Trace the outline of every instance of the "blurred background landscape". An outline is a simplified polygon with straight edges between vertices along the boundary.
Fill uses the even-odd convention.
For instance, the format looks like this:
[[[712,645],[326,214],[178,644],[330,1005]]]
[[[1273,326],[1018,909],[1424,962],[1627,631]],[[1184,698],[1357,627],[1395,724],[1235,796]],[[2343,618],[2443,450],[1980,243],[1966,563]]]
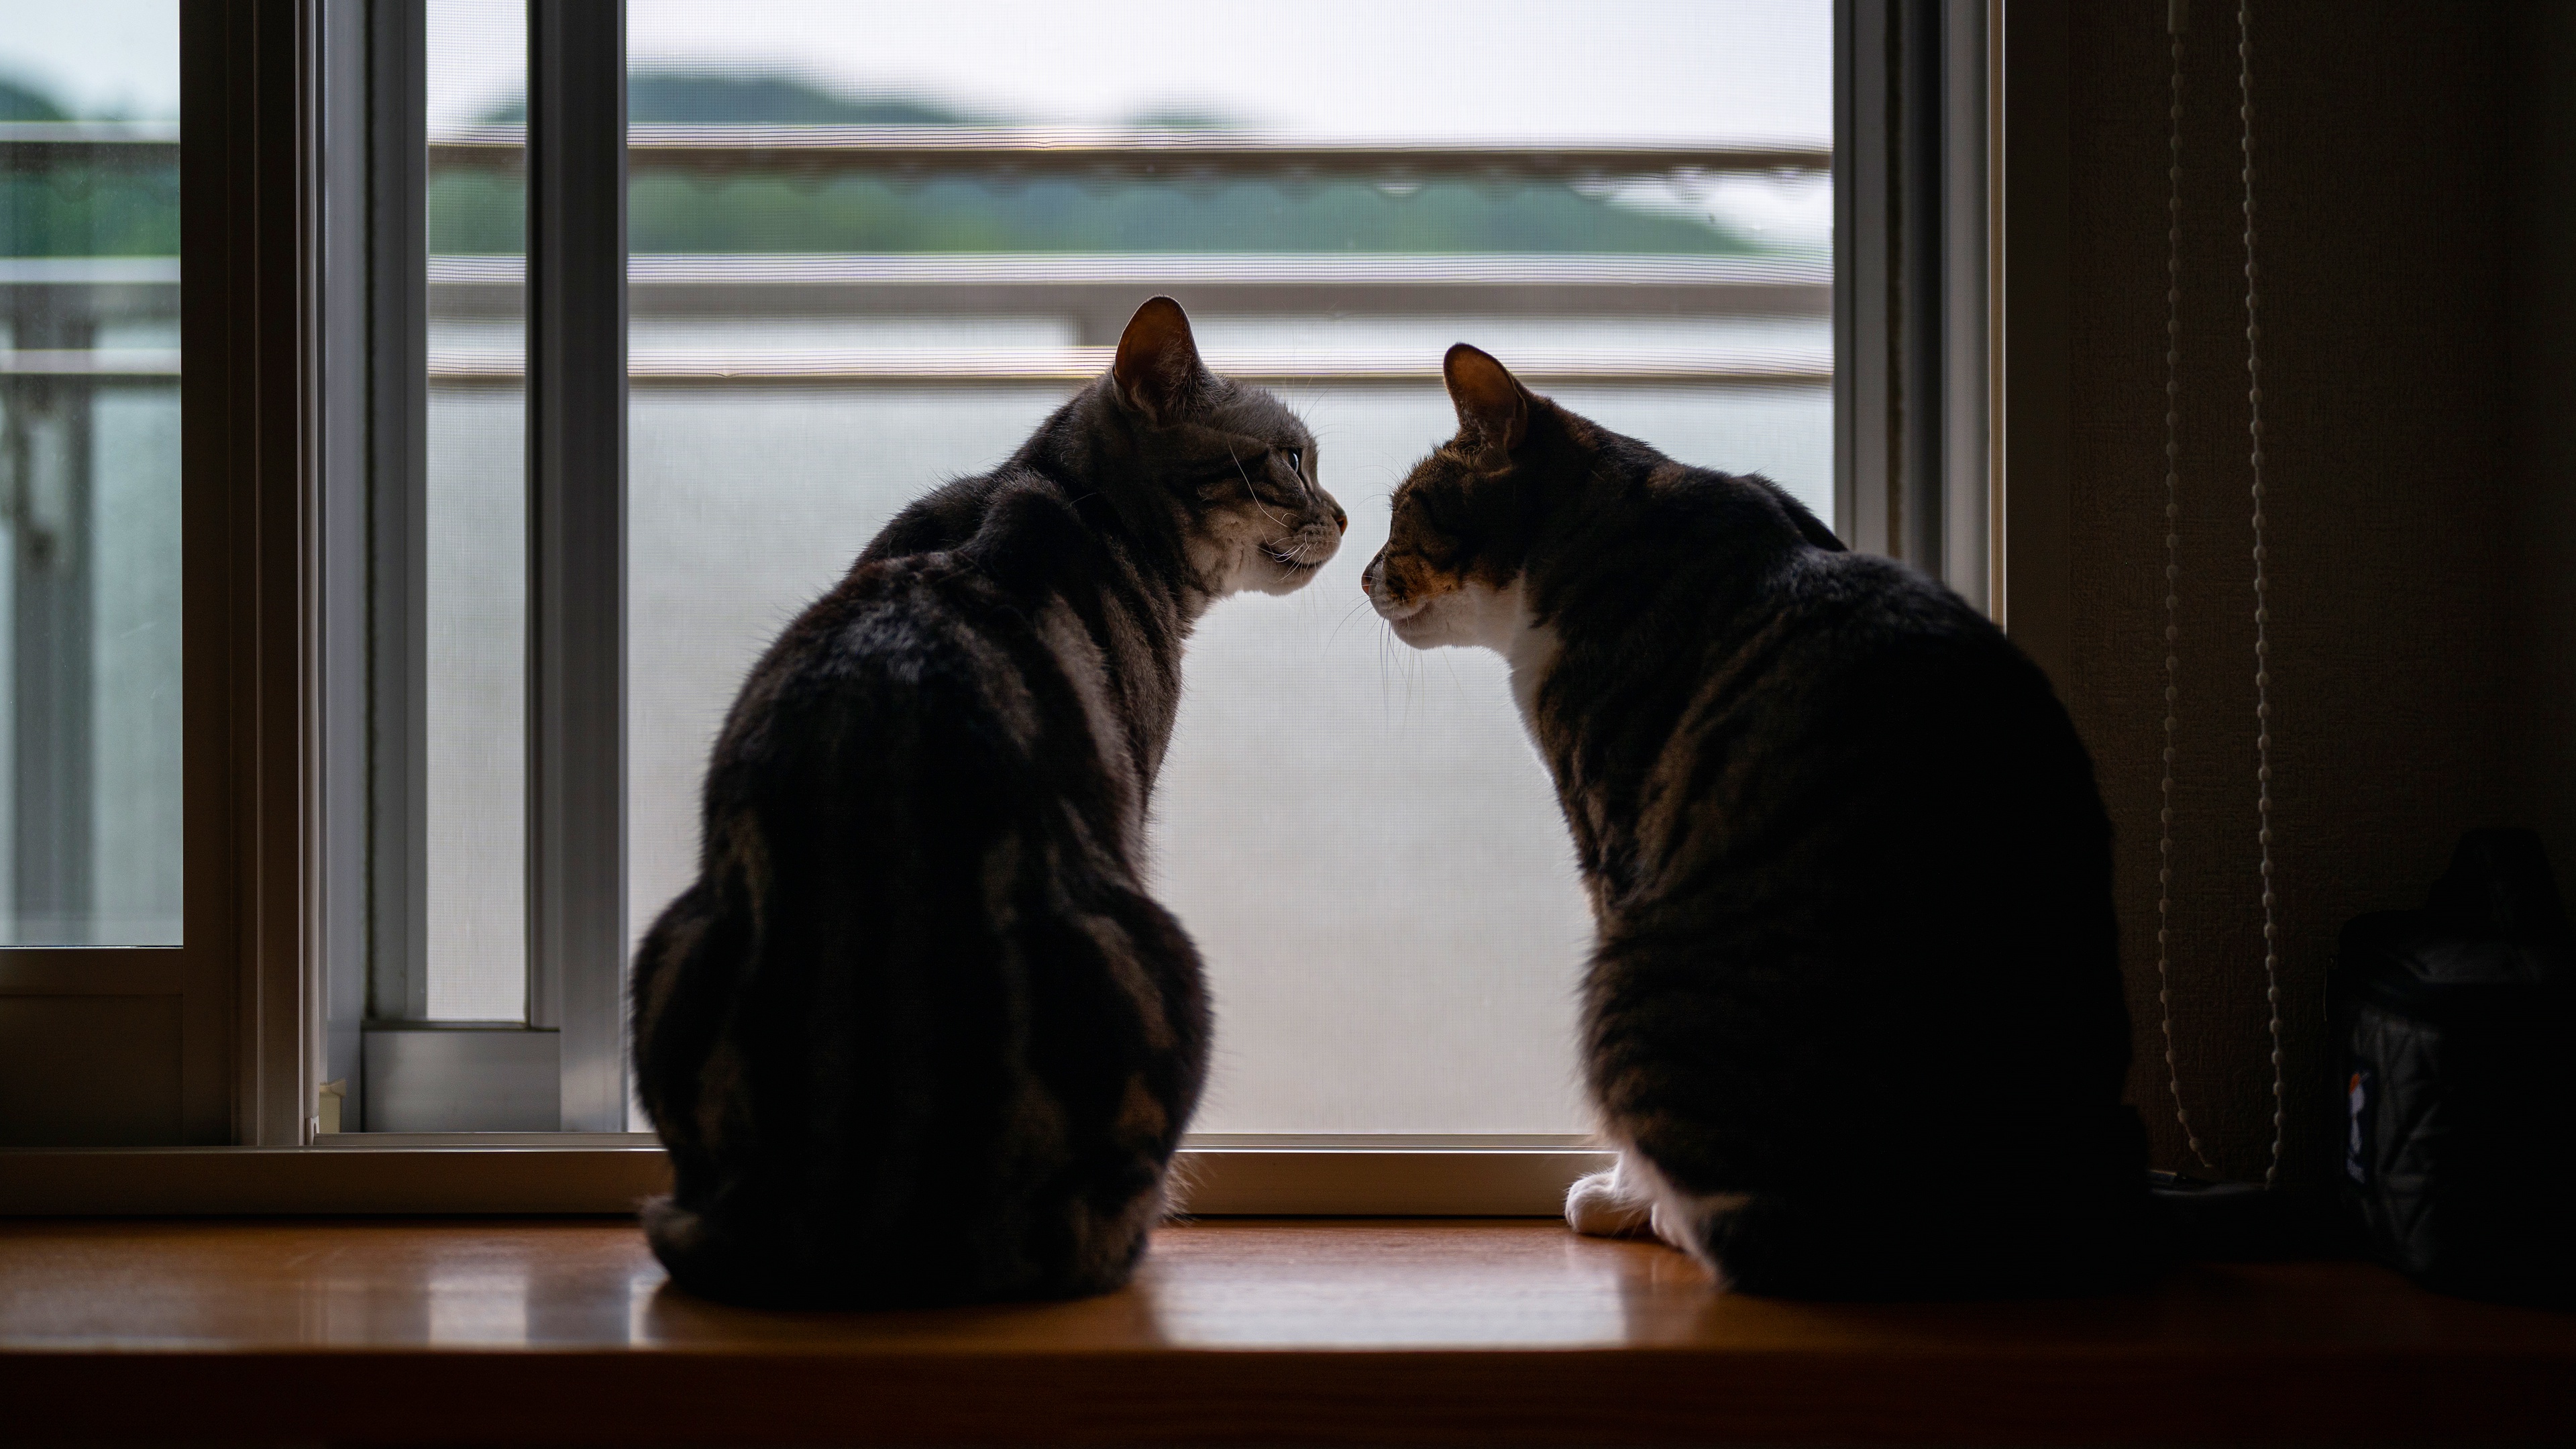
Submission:
[[[1571,1047],[1573,993],[1589,931],[1551,793],[1487,654],[1403,651],[1362,608],[1355,577],[1384,535],[1386,493],[1452,423],[1435,364],[1453,340],[1484,344],[1570,406],[1693,463],[1768,474],[1831,516],[1830,6],[1798,0],[1601,4],[1582,16],[1497,0],[1462,30],[1451,6],[1318,0],[1293,25],[1153,0],[1100,9],[982,0],[925,12],[887,4],[629,2],[630,116],[639,137],[731,128],[752,139],[720,168],[638,152],[630,184],[629,923],[638,934],[690,873],[703,755],[747,663],[904,502],[946,478],[990,468],[1103,364],[1118,322],[1154,291],[1180,297],[1212,362],[1278,390],[1320,437],[1322,478],[1354,518],[1343,554],[1301,595],[1225,602],[1193,640],[1183,718],[1157,799],[1157,879],[1207,954],[1224,1027],[1205,1131],[1580,1132]],[[178,939],[178,187],[174,0],[99,0],[78,10],[0,1],[0,433],[8,570],[4,940],[152,942]],[[521,396],[525,6],[512,0],[433,0],[428,9],[427,807],[429,1017],[461,1021],[522,1017],[525,506]],[[1259,161],[1179,166],[1149,153],[1153,138],[1375,146],[1384,163],[1319,172]],[[1555,144],[1652,146],[1685,158],[1765,146],[1802,160],[1747,171],[1713,163],[1575,176],[1527,161]],[[1039,133],[1129,137],[1136,157],[1068,168],[1026,139]],[[883,163],[867,147],[896,132],[969,144],[956,161]],[[1486,146],[1491,164],[1442,170],[1417,151]]]

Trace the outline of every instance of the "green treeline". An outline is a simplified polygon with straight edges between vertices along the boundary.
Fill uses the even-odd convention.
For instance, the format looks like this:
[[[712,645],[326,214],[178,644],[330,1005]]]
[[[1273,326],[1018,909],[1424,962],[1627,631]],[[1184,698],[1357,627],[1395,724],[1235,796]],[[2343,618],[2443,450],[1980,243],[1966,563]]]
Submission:
[[[638,174],[629,188],[629,247],[638,252],[1471,252],[1741,253],[1756,249],[1742,237],[1712,224],[1627,210],[1561,185],[1435,183],[1402,189],[1351,182],[1177,182],[1165,179],[1009,180],[977,175],[763,174],[715,178],[673,173]],[[843,95],[790,75],[642,71],[629,79],[629,116],[632,121],[709,124],[989,125],[994,120],[914,98]],[[516,176],[451,172],[432,182],[431,248],[441,254],[514,252],[523,246],[523,199]],[[1134,124],[1200,129],[1223,127],[1217,117],[1150,114]],[[489,114],[493,122],[518,122],[525,113],[515,102]]]
[[[1562,185],[1450,182],[1387,188],[1360,182],[1178,181],[1165,178],[1020,179],[950,173],[905,177],[849,172],[777,172],[714,177],[661,171],[637,174],[629,187],[629,247],[638,252],[1080,252],[1743,253],[1758,249],[1741,236],[1711,223],[1626,209]],[[177,166],[170,162],[28,165],[0,172],[0,254],[22,256],[175,255],[179,241]],[[790,76],[641,72],[630,81],[630,118],[642,122],[925,125],[989,120],[914,99],[845,96]],[[524,247],[524,194],[517,174],[451,167],[432,176],[429,198],[430,249],[436,254],[513,254]],[[61,113],[41,94],[0,80],[0,119],[57,120]],[[1139,123],[1202,128],[1220,124],[1206,117],[1160,116]],[[501,124],[522,118],[515,103],[485,117]]]
[[[179,253],[179,184],[176,164],[138,166],[129,162],[110,167],[60,166],[0,171],[0,256],[170,256]]]
[[[25,160],[0,171],[0,256],[106,256],[175,255],[179,248],[179,187],[175,156],[164,161],[122,162],[108,166],[27,164]],[[30,87],[0,77],[0,122],[64,120],[64,112],[51,98]],[[37,148],[27,147],[16,154],[25,159]]]
[[[1400,195],[1352,181],[1289,186],[1258,180],[1187,185],[1156,181],[1001,181],[950,174],[906,182],[868,174],[809,178],[760,175],[713,179],[647,172],[629,186],[629,246],[640,253],[816,252],[827,253],[992,252],[1574,252],[1735,253],[1753,249],[1726,231],[1689,221],[1622,210],[1563,187],[1433,183]],[[523,199],[516,176],[450,173],[432,183],[431,248],[438,254],[511,253],[523,246]]]

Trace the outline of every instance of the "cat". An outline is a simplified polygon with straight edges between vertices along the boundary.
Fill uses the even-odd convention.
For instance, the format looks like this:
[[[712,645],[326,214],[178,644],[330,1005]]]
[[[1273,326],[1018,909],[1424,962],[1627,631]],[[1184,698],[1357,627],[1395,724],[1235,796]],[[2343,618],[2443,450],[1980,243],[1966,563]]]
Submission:
[[[1414,647],[1484,646],[1506,658],[1514,702],[1554,781],[1598,930],[1579,1001],[1584,1080],[1619,1164],[1573,1185],[1565,1215],[1580,1233],[1653,1235],[1689,1252],[1737,1291],[1820,1299],[2000,1296],[2109,1289],[2149,1267],[2144,1130],[2121,1096],[2131,1043],[2116,956],[2109,827],[2087,753],[2042,673],[1995,626],[1948,589],[1894,562],[1848,551],[1821,521],[1770,481],[1685,466],[1531,392],[1489,355],[1461,343],[1443,362],[1459,432],[1410,471],[1393,496],[1389,541],[1367,567],[1361,587],[1400,640]]]
[[[1181,307],[1157,296],[1133,314],[1107,374],[1063,406],[1000,468],[933,489],[890,521],[833,589],[791,623],[752,669],[714,744],[705,782],[700,872],[639,944],[632,984],[633,1058],[641,1101],[671,1156],[675,1190],[643,1212],[648,1241],[681,1289],[758,1305],[877,1306],[1088,1295],[1125,1282],[1164,1206],[1164,1176],[1207,1073],[1210,1021],[1199,958],[1178,921],[1146,892],[1140,863],[1150,795],[1174,725],[1183,643],[1212,601],[1240,591],[1294,592],[1337,552],[1348,516],[1317,480],[1315,439],[1270,393],[1208,372]]]

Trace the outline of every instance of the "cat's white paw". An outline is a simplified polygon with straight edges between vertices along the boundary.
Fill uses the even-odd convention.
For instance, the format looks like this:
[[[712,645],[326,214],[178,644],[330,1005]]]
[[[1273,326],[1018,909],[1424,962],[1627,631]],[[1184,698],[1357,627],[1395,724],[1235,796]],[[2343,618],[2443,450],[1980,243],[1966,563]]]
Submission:
[[[1672,1194],[1659,1194],[1652,1200],[1650,1216],[1652,1235],[1669,1246],[1696,1257],[1705,1255],[1704,1230],[1694,1210],[1696,1206],[1690,1199]]]
[[[1608,1237],[1635,1236],[1648,1230],[1653,1209],[1652,1198],[1631,1196],[1620,1172],[1616,1168],[1582,1177],[1569,1187],[1564,1214],[1570,1227],[1579,1234]]]

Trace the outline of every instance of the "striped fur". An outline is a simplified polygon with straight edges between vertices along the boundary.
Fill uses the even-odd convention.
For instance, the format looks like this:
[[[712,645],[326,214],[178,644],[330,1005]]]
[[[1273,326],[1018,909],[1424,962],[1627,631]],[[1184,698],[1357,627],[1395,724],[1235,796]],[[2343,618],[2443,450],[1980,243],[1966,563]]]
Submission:
[[[1079,1295],[1123,1283],[1162,1209],[1163,1177],[1204,1082],[1210,1027],[1198,956],[1178,922],[1145,892],[1139,863],[1150,792],[1174,723],[1183,643],[1209,603],[1230,592],[1300,588],[1337,549],[1345,517],[1314,481],[1312,436],[1270,394],[1208,375],[1178,306],[1158,297],[1136,314],[1109,375],[1064,406],[999,470],[939,487],[894,518],[835,588],[790,625],[751,671],[715,745],[704,786],[701,874],[655,923],[637,951],[632,1003],[637,1086],[674,1162],[675,1192],[644,1215],[651,1245],[682,1287],[749,1303],[860,1306]]]
[[[1461,432],[1416,468],[1395,494],[1390,540],[1364,578],[1377,609],[1408,644],[1478,644],[1506,654],[1530,734],[1554,777],[1599,929],[1582,997],[1583,1063],[1607,1135],[1627,1151],[1620,1171],[1578,1185],[1568,1215],[1580,1230],[1664,1235],[1747,1292],[1826,1297],[1984,1296],[2093,1289],[2130,1280],[2145,1267],[2144,1135],[2121,1095],[2130,1046],[2111,915],[2109,831],[2088,756],[2045,678],[1992,624],[1946,588],[1890,561],[1850,553],[1796,501],[1767,481],[1688,467],[1531,394],[1490,357],[1462,345],[1446,366]]]

